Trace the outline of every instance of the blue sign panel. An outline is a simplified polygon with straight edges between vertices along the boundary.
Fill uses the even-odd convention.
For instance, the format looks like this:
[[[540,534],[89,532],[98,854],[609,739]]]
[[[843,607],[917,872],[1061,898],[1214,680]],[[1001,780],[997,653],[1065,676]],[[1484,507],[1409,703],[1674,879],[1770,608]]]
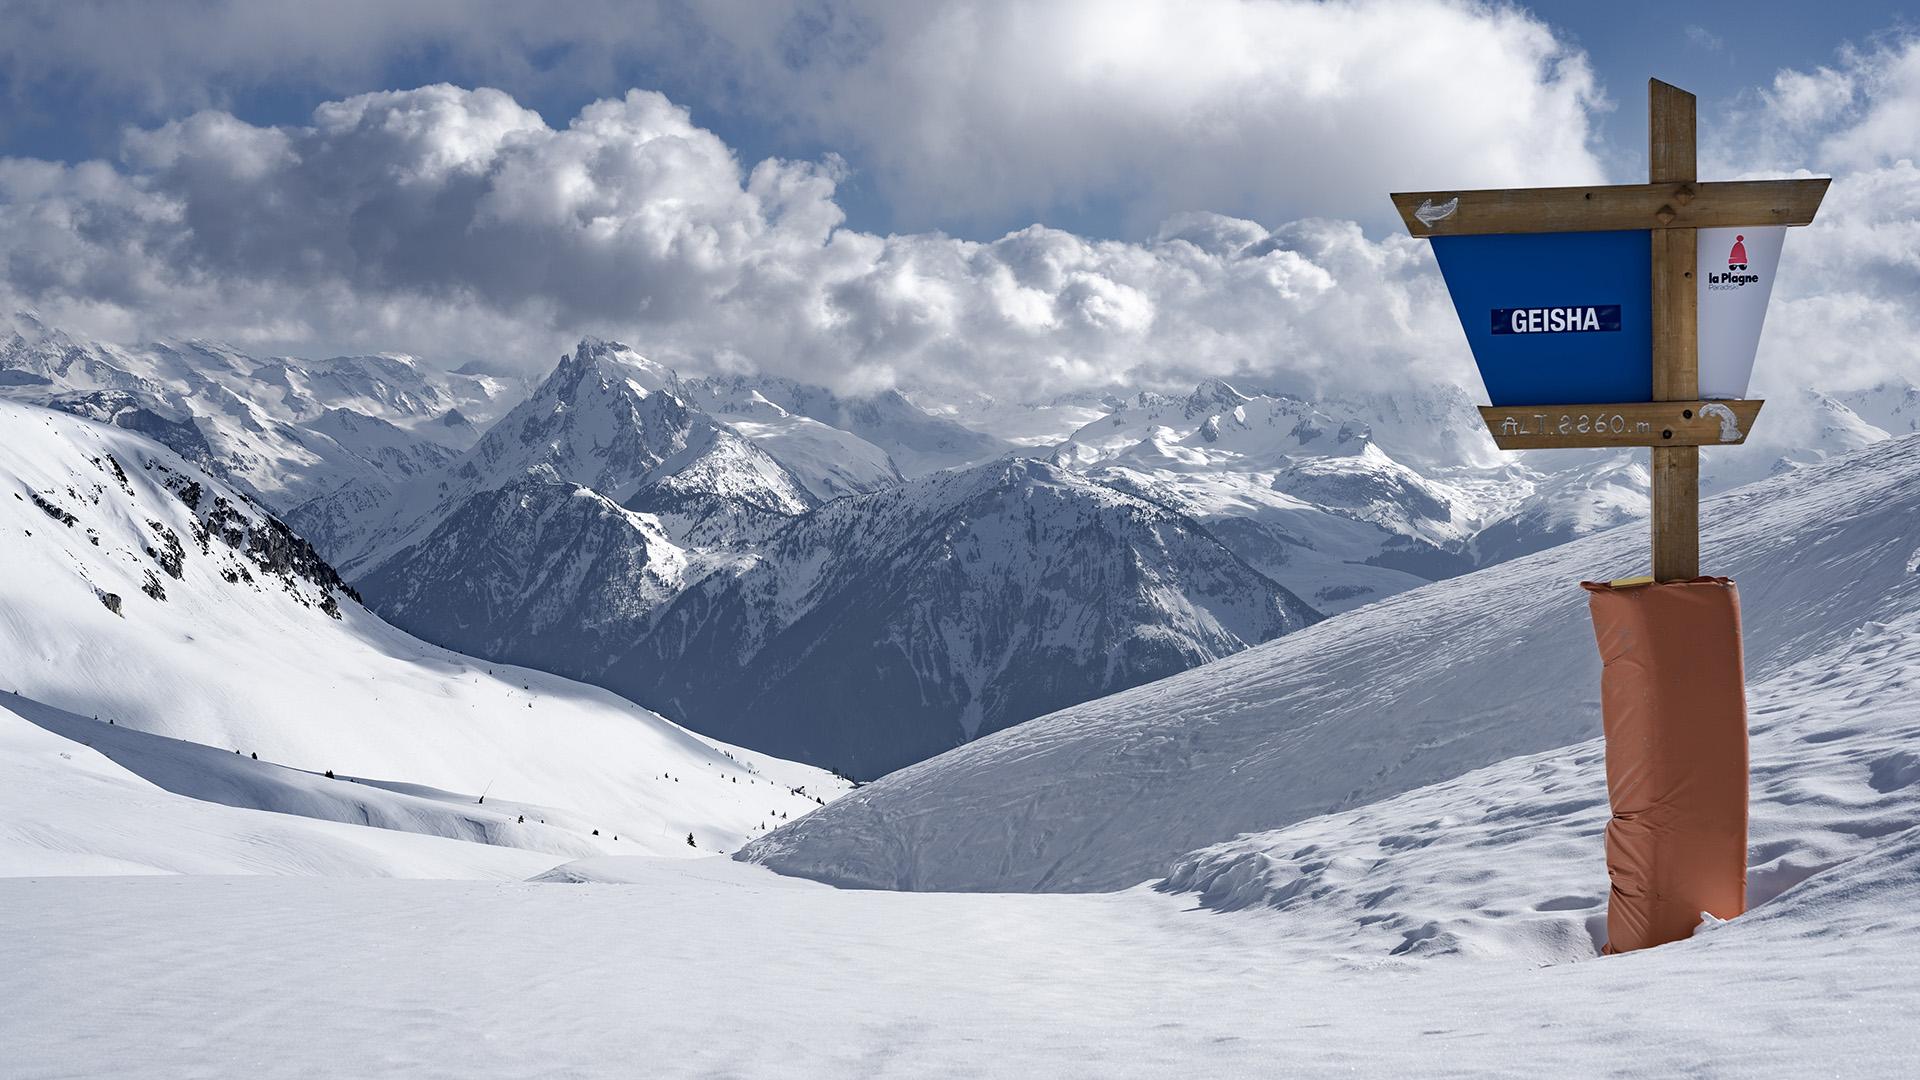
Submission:
[[[1650,230],[1540,234],[1433,236],[1431,243],[1493,405],[1621,403],[1652,400]]]

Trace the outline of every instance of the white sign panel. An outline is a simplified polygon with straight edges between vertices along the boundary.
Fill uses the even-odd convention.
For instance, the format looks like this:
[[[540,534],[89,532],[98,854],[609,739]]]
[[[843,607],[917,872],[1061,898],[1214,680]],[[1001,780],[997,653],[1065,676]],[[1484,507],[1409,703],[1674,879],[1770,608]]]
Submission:
[[[1704,399],[1737,399],[1745,397],[1786,231],[1784,225],[1729,228],[1702,228],[1697,231],[1698,344],[1700,396]]]

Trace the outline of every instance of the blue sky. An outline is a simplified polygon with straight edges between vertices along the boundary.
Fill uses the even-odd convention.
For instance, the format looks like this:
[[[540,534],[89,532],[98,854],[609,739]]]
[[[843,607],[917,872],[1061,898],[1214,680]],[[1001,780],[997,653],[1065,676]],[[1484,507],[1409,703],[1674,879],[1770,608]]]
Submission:
[[[1904,5],[1849,2],[1770,2],[1731,0],[1697,0],[1684,4],[1624,0],[1575,2],[1527,5],[1589,55],[1617,107],[1601,127],[1613,162],[1635,157],[1635,164],[1644,167],[1645,113],[1644,82],[1651,75],[1694,92],[1701,101],[1701,123],[1710,123],[1715,109],[1769,82],[1779,69],[1808,69],[1834,63],[1840,47],[1913,25]]]

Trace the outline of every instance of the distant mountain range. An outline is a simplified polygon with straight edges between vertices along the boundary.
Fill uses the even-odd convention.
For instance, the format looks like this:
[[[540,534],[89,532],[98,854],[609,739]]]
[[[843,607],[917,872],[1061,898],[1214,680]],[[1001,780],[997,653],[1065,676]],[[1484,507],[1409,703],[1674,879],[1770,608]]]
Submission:
[[[1005,458],[900,482],[892,467],[863,479],[873,490],[820,502],[821,472],[802,477],[744,435],[689,403],[696,395],[671,372],[614,343],[586,342],[461,458],[403,488],[336,557],[381,614],[413,632],[466,652],[536,666],[607,686],[691,724],[869,777],[1046,711],[1211,660],[1317,620],[1319,613],[1234,554],[1188,516],[1039,461]],[[897,399],[868,434],[969,455],[983,447]],[[852,435],[824,427],[802,431],[813,442]]]
[[[1200,665],[1406,589],[1581,537],[1644,513],[1647,472],[1634,453],[1551,452],[1506,459],[1494,453],[1461,389],[1311,398],[1208,381],[1187,395],[1087,393],[1032,406],[893,393],[851,398],[781,377],[684,377],[618,343],[585,340],[535,385],[441,370],[404,356],[260,359],[212,342],[102,345],[18,316],[0,346],[0,394],[146,434],[276,512],[384,616],[423,638],[478,656],[537,667],[601,685],[713,735],[868,778],[1038,715]],[[1708,455],[1707,480],[1720,488],[1920,427],[1920,389],[1891,385],[1843,396],[1807,392],[1773,404],[1741,455]]]

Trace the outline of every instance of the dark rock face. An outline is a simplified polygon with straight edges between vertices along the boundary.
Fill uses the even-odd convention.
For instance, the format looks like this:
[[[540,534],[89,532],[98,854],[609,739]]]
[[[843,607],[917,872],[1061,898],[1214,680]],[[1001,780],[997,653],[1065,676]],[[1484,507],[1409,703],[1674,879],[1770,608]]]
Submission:
[[[193,539],[201,554],[210,554],[215,540],[252,565],[225,566],[220,575],[230,583],[256,584],[252,570],[269,579],[279,579],[302,604],[310,603],[335,619],[341,617],[336,592],[361,604],[361,597],[308,543],[277,518],[252,504],[244,510],[221,494],[206,503],[205,490],[197,480],[158,461],[146,461],[144,467],[195,516]],[[149,545],[145,551],[170,577],[181,579],[188,553],[179,536],[160,522],[148,522],[160,546]],[[146,591],[157,599],[165,599],[156,577]],[[318,598],[309,602],[301,586],[314,586]]]
[[[427,536],[359,581],[379,613],[404,629],[463,652],[577,676],[599,671],[608,655],[640,631],[648,612],[670,589],[677,550],[658,531],[641,528],[630,513],[588,489],[532,476],[467,499]]]

